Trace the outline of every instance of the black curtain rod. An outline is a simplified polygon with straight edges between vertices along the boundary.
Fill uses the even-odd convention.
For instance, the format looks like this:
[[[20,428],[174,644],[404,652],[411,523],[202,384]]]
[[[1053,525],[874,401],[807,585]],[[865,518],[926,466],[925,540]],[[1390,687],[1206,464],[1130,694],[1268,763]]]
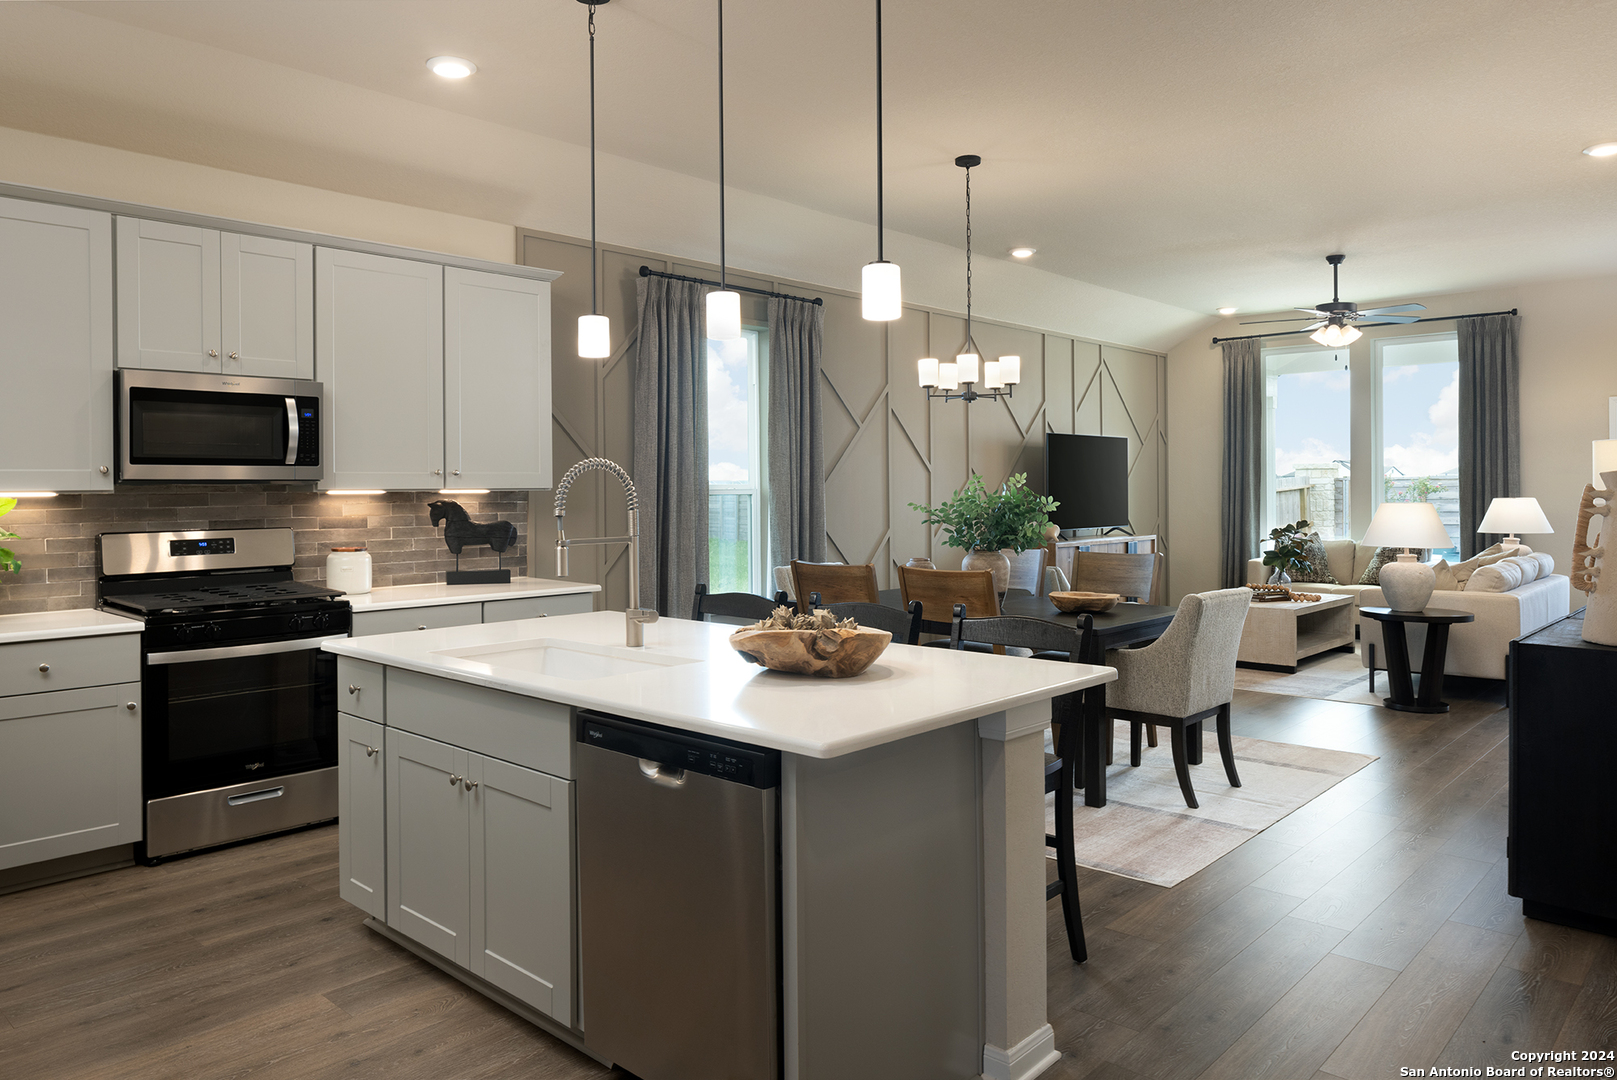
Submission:
[[[720,282],[667,272],[655,270],[643,264],[639,270],[639,276],[644,277],[655,276],[668,279],[690,282],[735,291],[741,291],[771,297],[793,300],[823,306],[823,300],[818,297],[811,298],[745,286],[732,283],[721,284]]]
[[[1451,321],[1468,318],[1477,318],[1501,315],[1519,315],[1518,308],[1505,311],[1487,312],[1463,315],[1422,318],[1414,321],[1420,323],[1442,321]],[[1237,340],[1253,340],[1281,336],[1290,336],[1307,332],[1303,330],[1298,330],[1219,338],[1214,336],[1211,343],[1216,346],[1222,342]],[[1352,324],[1362,329],[1382,326],[1415,325],[1412,323],[1372,323],[1363,324]]]

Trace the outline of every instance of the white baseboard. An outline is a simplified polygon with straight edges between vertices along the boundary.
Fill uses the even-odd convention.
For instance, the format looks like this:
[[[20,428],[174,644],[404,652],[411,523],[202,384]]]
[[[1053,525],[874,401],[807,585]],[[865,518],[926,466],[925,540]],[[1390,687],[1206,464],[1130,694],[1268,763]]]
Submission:
[[[985,1043],[983,1054],[982,1080],[1029,1080],[1040,1075],[1060,1058],[1060,1053],[1055,1049],[1053,1027],[1048,1022],[1008,1050]]]

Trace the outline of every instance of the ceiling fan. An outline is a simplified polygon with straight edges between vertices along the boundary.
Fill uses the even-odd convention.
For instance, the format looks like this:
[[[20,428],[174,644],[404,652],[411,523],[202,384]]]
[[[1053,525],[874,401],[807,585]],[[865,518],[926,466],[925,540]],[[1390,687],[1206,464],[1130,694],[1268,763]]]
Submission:
[[[1295,332],[1316,331],[1310,335],[1312,340],[1328,347],[1338,347],[1349,344],[1361,336],[1361,331],[1353,324],[1362,318],[1371,318],[1377,323],[1410,323],[1419,321],[1419,317],[1401,313],[1425,310],[1425,305],[1412,303],[1360,310],[1355,303],[1340,301],[1338,278],[1340,264],[1345,260],[1345,254],[1337,253],[1326,256],[1333,271],[1333,300],[1313,307],[1301,307],[1296,309],[1315,321]],[[1247,322],[1242,325],[1302,320],[1298,319],[1278,319]]]

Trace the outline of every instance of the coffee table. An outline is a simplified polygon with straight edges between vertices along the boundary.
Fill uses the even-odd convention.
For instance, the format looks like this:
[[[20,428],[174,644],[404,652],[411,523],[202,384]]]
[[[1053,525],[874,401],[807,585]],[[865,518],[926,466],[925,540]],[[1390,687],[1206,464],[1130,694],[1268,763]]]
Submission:
[[[1326,594],[1318,601],[1253,602],[1249,607],[1236,661],[1239,666],[1295,673],[1301,660],[1326,651],[1341,649],[1351,650],[1354,639],[1352,616],[1354,596]]]

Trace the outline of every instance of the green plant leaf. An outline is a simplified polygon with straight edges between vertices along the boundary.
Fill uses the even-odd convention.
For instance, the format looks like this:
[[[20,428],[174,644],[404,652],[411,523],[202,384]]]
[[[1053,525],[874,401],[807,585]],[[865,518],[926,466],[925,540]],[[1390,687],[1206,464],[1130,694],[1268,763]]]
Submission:
[[[1049,524],[1048,514],[1060,505],[1055,499],[1037,494],[1027,487],[1027,475],[1013,474],[996,492],[988,492],[980,475],[974,474],[953,497],[933,507],[911,502],[910,508],[923,514],[925,523],[939,526],[944,530],[943,543],[948,546],[969,550],[998,550],[1008,548],[1018,552],[1044,545],[1043,532]]]

